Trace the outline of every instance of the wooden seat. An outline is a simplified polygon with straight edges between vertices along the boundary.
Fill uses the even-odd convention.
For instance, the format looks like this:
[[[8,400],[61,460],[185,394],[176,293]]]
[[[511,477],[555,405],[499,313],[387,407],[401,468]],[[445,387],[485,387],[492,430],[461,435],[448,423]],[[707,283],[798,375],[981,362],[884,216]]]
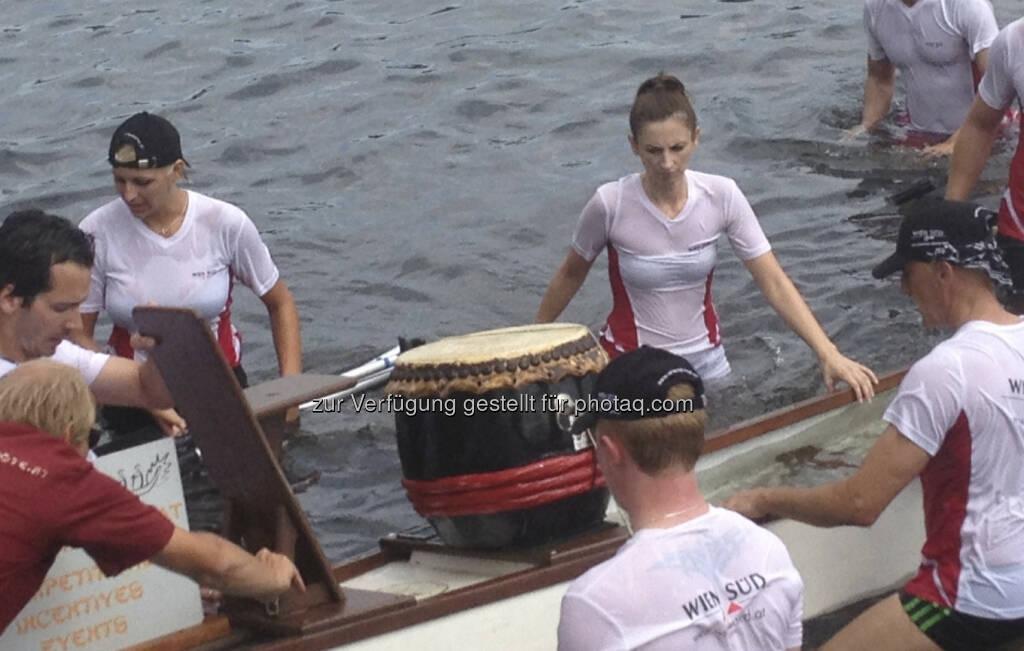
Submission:
[[[383,611],[408,605],[409,598],[340,588],[304,513],[295,498],[259,422],[255,408],[246,398],[257,400],[260,415],[279,413],[306,400],[352,387],[355,382],[351,378],[305,374],[278,379],[243,391],[219,350],[207,324],[192,309],[140,307],[132,311],[141,334],[155,338],[158,345],[150,352],[202,453],[203,464],[225,500],[224,536],[253,553],[264,547],[292,557],[307,586],[307,593],[288,592],[271,608],[247,599],[228,600],[225,610],[233,622],[277,634],[298,634],[336,625],[368,611]]]

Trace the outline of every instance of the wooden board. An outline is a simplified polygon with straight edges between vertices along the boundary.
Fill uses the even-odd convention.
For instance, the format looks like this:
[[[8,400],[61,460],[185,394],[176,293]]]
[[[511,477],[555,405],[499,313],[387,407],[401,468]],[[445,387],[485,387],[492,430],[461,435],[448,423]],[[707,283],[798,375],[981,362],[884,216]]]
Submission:
[[[408,599],[385,594],[342,591],[304,513],[294,497],[288,483],[233,373],[221,354],[207,324],[193,310],[142,306],[132,312],[142,334],[156,338],[157,346],[150,352],[202,453],[203,464],[227,503],[224,535],[253,553],[264,547],[291,556],[307,584],[307,593],[289,592],[280,598],[276,615],[251,599],[230,601],[225,609],[234,621],[278,635],[305,633],[344,622],[370,611],[383,611],[402,606]],[[268,390],[253,388],[252,395],[268,398],[274,408],[287,408],[280,396],[297,392],[300,400],[307,399],[316,382],[298,382],[300,391],[285,390],[279,380]],[[342,377],[336,384],[345,387],[351,380]]]

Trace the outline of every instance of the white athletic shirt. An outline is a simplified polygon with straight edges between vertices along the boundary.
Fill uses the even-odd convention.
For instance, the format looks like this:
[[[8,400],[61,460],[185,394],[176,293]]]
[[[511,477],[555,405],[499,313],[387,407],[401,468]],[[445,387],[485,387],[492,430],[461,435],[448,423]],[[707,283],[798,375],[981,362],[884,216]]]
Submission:
[[[906,586],[907,592],[973,616],[997,619],[1024,618],[1024,322],[1007,326],[972,320],[910,368],[884,418],[932,457],[921,476],[927,536],[918,573]]]
[[[773,534],[732,511],[711,507],[708,513],[669,529],[641,529],[611,558],[575,580],[563,598],[558,633],[559,651],[610,651],[642,648],[648,651],[689,649],[705,650],[768,650],[801,647],[802,637],[803,584],[782,542]]]
[[[978,52],[990,47],[999,30],[989,0],[919,0],[910,8],[900,0],[867,0],[864,7],[864,25],[867,36],[869,57],[874,60],[887,59],[899,69],[904,80],[911,127],[920,131],[951,134],[960,127],[974,99],[974,80],[972,62]]]
[[[978,87],[979,98],[990,107],[1001,110],[1009,109],[1015,100],[1020,107],[1024,102],[1024,17],[1007,25],[999,34],[990,48],[988,68]],[[1008,186],[1004,195],[999,216],[999,233],[1024,241],[1024,129],[1021,129],[1017,149],[1011,164]]]
[[[74,367],[78,370],[87,384],[91,385],[99,375],[110,356],[106,354],[93,351],[83,348],[64,339],[57,347],[53,355],[48,359]],[[0,356],[0,378],[15,368],[17,364]]]
[[[128,338],[136,329],[131,312],[134,307],[152,302],[164,306],[189,307],[197,310],[209,323],[230,365],[235,367],[241,360],[241,338],[230,320],[231,290],[235,279],[252,289],[258,296],[263,296],[279,280],[279,272],[252,221],[242,210],[231,204],[189,191],[188,207],[181,228],[171,237],[160,236],[132,215],[126,204],[118,198],[93,211],[78,226],[94,237],[96,252],[89,295],[81,307],[83,314],[106,310],[115,325],[110,342],[118,356],[134,357]]]
[[[601,186],[582,211],[571,244],[578,254],[590,262],[606,247],[609,255],[609,275],[613,297],[613,309],[601,333],[602,342],[613,355],[648,344],[686,357],[706,380],[729,373],[729,367],[722,350],[718,321],[711,295],[711,282],[717,258],[717,241],[724,232],[738,258],[748,261],[772,250],[749,203],[731,178],[686,170],[688,198],[683,210],[671,220],[648,199],[638,173]]]

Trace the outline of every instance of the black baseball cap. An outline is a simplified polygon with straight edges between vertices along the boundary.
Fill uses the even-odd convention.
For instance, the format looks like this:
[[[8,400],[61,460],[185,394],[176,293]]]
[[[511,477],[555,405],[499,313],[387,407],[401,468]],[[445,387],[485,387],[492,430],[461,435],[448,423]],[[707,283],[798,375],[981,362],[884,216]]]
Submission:
[[[126,167],[144,169],[164,167],[172,164],[179,159],[185,160],[182,154],[179,132],[169,121],[160,116],[146,112],[140,112],[130,117],[115,130],[111,140],[108,155],[108,162],[114,167]]]
[[[945,261],[957,267],[984,270],[996,284],[1010,285],[1009,270],[998,249],[993,232],[996,221],[996,213],[972,203],[947,200],[935,197],[925,197],[905,206],[898,236],[896,252],[873,268],[872,273],[875,278],[883,278],[903,269],[908,261]]]
[[[572,433],[577,434],[596,425],[598,419],[623,420],[635,420],[665,416],[704,408],[704,387],[700,376],[686,359],[663,349],[644,346],[616,358],[603,369],[597,378],[593,394],[585,400],[588,409],[583,414],[578,414],[571,427]],[[694,397],[686,400],[667,400],[669,389],[678,384],[689,384],[693,389]]]

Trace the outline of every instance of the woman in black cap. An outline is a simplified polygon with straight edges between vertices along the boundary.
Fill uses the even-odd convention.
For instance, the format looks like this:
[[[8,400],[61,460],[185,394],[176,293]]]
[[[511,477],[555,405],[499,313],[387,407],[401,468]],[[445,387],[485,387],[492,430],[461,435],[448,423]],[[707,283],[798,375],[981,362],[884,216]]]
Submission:
[[[241,338],[231,321],[231,290],[238,281],[258,294],[268,310],[281,376],[301,372],[300,326],[296,304],[251,219],[239,207],[178,187],[188,164],[182,156],[179,133],[170,122],[159,116],[144,112],[135,114],[118,127],[111,140],[108,157],[120,197],[92,211],[79,225],[95,238],[96,256],[89,295],[81,307],[85,338],[91,344],[98,313],[105,309],[114,324],[108,343],[118,355],[131,358],[141,355],[132,349],[129,338],[136,328],[131,315],[134,306],[152,304],[195,308],[209,322],[222,351],[243,386],[247,383],[241,364]],[[185,425],[174,413],[156,413],[166,434]]]

